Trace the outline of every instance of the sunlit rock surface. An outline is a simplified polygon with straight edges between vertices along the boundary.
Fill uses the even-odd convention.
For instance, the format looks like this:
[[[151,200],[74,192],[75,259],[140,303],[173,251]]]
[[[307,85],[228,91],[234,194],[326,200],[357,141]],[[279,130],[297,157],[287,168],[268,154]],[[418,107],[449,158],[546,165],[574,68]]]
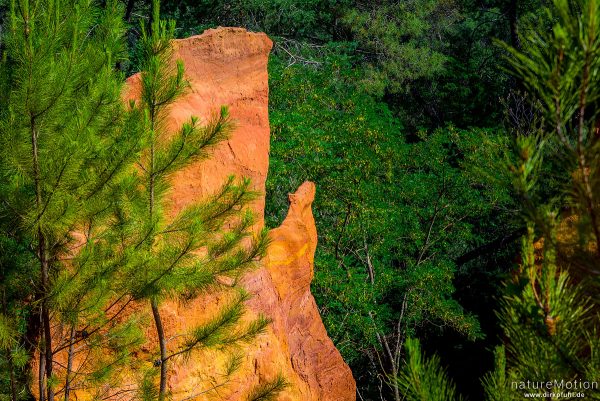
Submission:
[[[265,314],[273,320],[267,331],[250,344],[242,347],[243,364],[225,385],[221,385],[225,380],[221,375],[228,356],[220,352],[194,352],[188,360],[170,360],[168,386],[174,400],[216,400],[243,401],[254,386],[282,374],[291,385],[276,398],[280,401],[355,401],[355,383],[350,370],[327,334],[310,290],[317,237],[311,206],[315,193],[315,184],[306,181],[290,198],[289,213],[281,226],[270,231],[271,245],[259,268],[248,274],[243,285],[254,296],[248,303],[250,316]],[[201,35],[175,41],[176,58],[183,61],[191,88],[186,95],[172,106],[170,127],[177,127],[194,115],[205,119],[224,105],[228,105],[237,127],[229,140],[218,145],[210,158],[189,166],[174,176],[170,207],[173,212],[216,191],[230,175],[251,178],[254,188],[263,194],[252,206],[258,217],[257,230],[264,225],[264,197],[269,151],[268,90],[267,62],[272,43],[266,35],[235,28],[220,28],[207,31]],[[167,338],[176,338],[214,312],[224,300],[222,295],[197,298],[187,303],[165,302],[161,307]],[[118,385],[107,390],[108,399],[117,400],[129,399],[134,393],[126,391],[135,387],[136,369],[124,371]],[[137,355],[140,359],[149,360],[158,349],[153,326],[149,320],[147,326],[148,343],[141,348],[144,355]],[[133,76],[128,81],[125,99],[135,99],[139,94],[139,76]],[[128,313],[149,314],[148,304],[130,306]],[[76,390],[78,400],[88,399],[90,394]],[[62,352],[57,355],[57,361],[64,361],[66,355]],[[76,357],[75,367],[83,362]]]

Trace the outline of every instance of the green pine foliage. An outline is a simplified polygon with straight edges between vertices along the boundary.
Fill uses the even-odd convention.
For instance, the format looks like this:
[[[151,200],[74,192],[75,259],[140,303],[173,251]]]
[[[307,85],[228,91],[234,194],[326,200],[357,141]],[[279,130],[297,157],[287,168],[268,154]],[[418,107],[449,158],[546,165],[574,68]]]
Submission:
[[[201,348],[219,348],[231,355],[223,376],[229,381],[241,363],[235,345],[250,342],[271,322],[264,316],[240,325],[248,295],[237,288],[239,279],[266,250],[266,232],[253,234],[254,215],[245,206],[256,197],[247,179],[226,181],[219,192],[169,218],[165,212],[171,174],[207,156],[214,145],[228,136],[232,126],[225,107],[203,126],[194,116],[173,135],[164,126],[168,106],[188,88],[181,63],[173,64],[171,43],[174,25],[159,18],[157,1],[149,32],[144,31],[140,47],[142,98],[125,111],[121,97],[123,76],[114,68],[124,57],[122,9],[115,1],[100,7],[87,1],[73,2],[48,1],[12,2],[1,81],[6,90],[0,122],[2,146],[1,194],[2,198],[2,303],[0,331],[2,378],[4,394],[14,401],[28,396],[29,388],[35,387],[43,400],[70,399],[73,389],[84,389],[100,400],[112,396],[119,384],[121,368],[134,364],[146,372],[138,390],[141,398],[165,399],[168,364]],[[175,348],[167,348],[158,305],[164,299],[186,300],[217,291],[231,294],[231,302],[203,326],[178,335],[184,338]],[[144,340],[140,329],[148,324],[143,315],[123,316],[132,302],[149,300],[158,334],[160,354],[147,366],[132,357]],[[40,355],[38,383],[30,382],[33,355]]]
[[[100,387],[127,357],[119,349],[135,335],[111,321],[105,308],[112,293],[110,278],[115,266],[111,259],[111,244],[106,241],[105,223],[110,217],[111,199],[139,146],[134,131],[125,129],[128,116],[123,111],[120,94],[124,77],[115,72],[114,65],[126,55],[122,39],[124,28],[117,3],[109,1],[103,9],[88,1],[24,0],[11,2],[3,38],[2,81],[4,92],[0,116],[1,166],[0,172],[2,235],[15,251],[17,266],[3,259],[3,286],[16,285],[16,289],[28,286],[22,293],[10,293],[5,289],[5,310],[16,334],[3,363],[8,365],[13,400],[26,396],[26,387],[35,385],[42,399],[52,401],[56,396],[68,400],[72,385]],[[37,383],[28,383],[22,369],[29,370],[34,352],[40,355]],[[76,381],[72,363],[76,350],[96,356],[79,369]],[[54,358],[57,351],[69,349],[66,365],[58,365]],[[104,335],[109,325],[117,329],[108,340]],[[24,367],[19,354],[29,355]]]
[[[455,387],[440,364],[439,358],[436,356],[429,358],[425,357],[422,353],[419,340],[408,338],[405,343],[407,355],[405,364],[399,376],[390,378],[397,382],[397,387],[401,393],[404,400],[411,401],[459,401],[463,398],[457,395]]]
[[[509,401],[514,398],[515,394],[511,387],[513,381],[517,381],[507,372],[506,365],[506,351],[504,346],[497,346],[494,351],[494,359],[495,361],[494,370],[485,375],[482,379],[482,385],[485,391],[486,400],[491,401]]]
[[[28,316],[32,312],[27,300],[34,295],[29,282],[29,273],[35,270],[35,261],[25,244],[20,244],[14,239],[2,232],[0,239],[0,288],[2,299],[2,308],[0,314],[0,346],[1,350],[0,357],[0,396],[12,400],[23,398],[27,393],[28,364],[30,356],[23,340],[26,334]]]
[[[552,29],[523,35],[521,40],[526,45],[526,50],[520,51],[508,47],[512,71],[523,80],[524,85],[538,102],[541,113],[545,120],[540,140],[548,145],[536,157],[544,159],[544,166],[550,166],[555,175],[561,174],[564,178],[562,187],[557,188],[556,195],[547,199],[536,198],[532,200],[541,210],[544,206],[555,209],[561,203],[568,207],[571,214],[577,216],[573,229],[577,233],[572,240],[557,245],[559,254],[569,259],[577,268],[588,272],[595,269],[595,262],[600,250],[600,218],[598,208],[600,194],[598,136],[598,113],[597,102],[600,95],[598,76],[595,72],[599,68],[600,36],[600,5],[594,1],[555,1],[552,8],[548,8],[538,22],[552,25]],[[538,226],[548,234],[548,227],[544,228],[544,217],[536,217]],[[534,155],[525,155],[525,159],[533,159]],[[525,148],[524,151],[531,153],[533,149]],[[592,242],[592,247],[582,246]]]
[[[523,51],[504,44],[513,73],[522,80],[531,97],[532,105],[545,119],[518,132],[515,141],[515,156],[510,164],[515,191],[520,197],[528,230],[523,239],[520,266],[508,281],[498,314],[505,344],[495,349],[495,369],[483,378],[482,382],[487,400],[521,400],[526,392],[555,400],[545,393],[572,393],[576,399],[583,392],[586,398],[599,399],[600,395],[596,388],[559,388],[536,385],[530,386],[523,383],[594,382],[598,375],[598,332],[600,323],[596,309],[597,274],[598,230],[596,215],[598,194],[597,77],[597,55],[600,50],[598,35],[600,6],[594,0],[570,1],[557,0],[549,7],[544,9],[537,25],[551,24],[552,30],[531,29],[520,36]],[[563,177],[547,197],[548,188],[542,188],[548,181],[547,174]]]
[[[289,385],[283,376],[281,374],[276,376],[273,380],[268,381],[258,386],[246,397],[246,401],[276,401],[279,394],[289,386]]]
[[[132,105],[145,146],[137,165],[139,169],[135,175],[138,194],[122,193],[124,207],[120,211],[119,229],[121,233],[123,252],[128,254],[126,278],[134,283],[130,296],[137,300],[148,299],[156,330],[158,354],[149,363],[154,365],[155,373],[150,367],[143,379],[142,398],[164,400],[168,397],[167,383],[170,365],[179,357],[189,357],[193,351],[209,348],[224,349],[242,342],[248,342],[264,331],[270,320],[263,317],[242,326],[240,321],[244,314],[244,303],[248,298],[247,293],[236,291],[240,276],[255,265],[255,261],[264,253],[266,245],[266,231],[253,235],[254,216],[246,207],[257,195],[250,188],[249,180],[244,179],[236,183],[233,178],[226,182],[219,192],[202,202],[188,206],[174,216],[167,214],[169,181],[173,174],[193,162],[208,157],[210,150],[230,134],[232,126],[226,108],[222,108],[207,124],[201,125],[195,116],[173,133],[168,131],[166,125],[168,107],[183,94],[189,85],[184,78],[184,66],[179,62],[174,63],[171,42],[174,30],[174,22],[160,19],[158,1],[154,1],[152,22],[149,28],[142,27],[142,35],[139,45],[141,76],[141,100]],[[166,299],[184,301],[214,292],[233,293],[230,301],[209,321],[184,333],[166,333],[159,308],[161,302]],[[168,346],[167,338],[174,335],[183,336],[183,340],[176,346]]]
[[[568,270],[558,268],[552,245],[545,246],[541,255],[535,251],[533,244],[533,230],[530,231],[523,243],[523,264],[520,271],[508,288],[498,315],[507,340],[506,346],[496,351],[496,369],[483,380],[489,400],[499,399],[514,400],[521,399],[523,391],[514,388],[513,382],[524,382],[528,380],[542,382],[558,380],[573,381],[593,381],[597,374],[598,367],[596,357],[598,344],[597,340],[598,322],[596,314],[593,312],[591,299],[585,295],[583,287],[575,284],[569,275]],[[547,389],[533,389],[526,392],[544,393]],[[597,395],[593,391],[587,395],[595,400]]]
[[[529,229],[523,241],[520,268],[509,282],[498,314],[506,339],[505,348],[496,353],[496,369],[485,378],[484,383],[489,399],[521,399],[523,391],[506,386],[509,381],[594,381],[598,374],[598,346],[597,335],[600,323],[595,309],[596,273],[599,231],[597,218],[598,200],[598,149],[597,122],[598,78],[595,72],[598,68],[600,6],[595,0],[569,1],[557,0],[549,7],[544,9],[538,23],[551,24],[552,30],[526,31],[520,38],[524,50],[506,46],[513,73],[522,80],[545,119],[533,132],[518,132],[516,143],[517,158],[512,168],[516,192],[521,196]],[[566,178],[551,197],[541,196],[540,188],[548,171]],[[586,398],[599,399],[598,390],[584,391]],[[543,393],[545,389],[528,389],[527,392]]]

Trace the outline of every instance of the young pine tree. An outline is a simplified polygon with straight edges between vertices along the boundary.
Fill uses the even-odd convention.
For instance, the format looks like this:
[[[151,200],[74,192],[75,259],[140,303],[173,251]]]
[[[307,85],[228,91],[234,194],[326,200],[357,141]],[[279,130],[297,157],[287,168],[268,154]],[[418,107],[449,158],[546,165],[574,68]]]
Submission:
[[[521,267],[509,285],[499,315],[506,337],[506,345],[496,352],[496,370],[484,379],[484,385],[490,400],[522,399],[522,392],[507,392],[506,385],[511,381],[596,380],[600,371],[598,333],[600,323],[595,306],[600,248],[600,162],[598,101],[600,97],[600,4],[595,0],[554,0],[538,24],[552,28],[523,30],[521,51],[505,45],[510,55],[509,61],[516,76],[521,79],[545,120],[536,135],[520,134],[516,140],[518,160],[513,166],[516,188],[523,200],[530,231],[523,242]],[[541,196],[542,180],[549,171],[552,178],[560,178],[551,197]],[[586,398],[598,399],[600,395],[596,388],[585,392]],[[534,242],[536,236],[543,238]]]
[[[159,376],[155,380],[152,375],[145,377],[139,393],[143,399],[165,400],[169,395],[167,385],[170,367],[176,358],[188,356],[195,350],[210,348],[226,348],[241,342],[249,341],[264,330],[269,321],[264,316],[245,324],[240,323],[244,313],[244,303],[249,297],[238,285],[238,278],[255,264],[255,260],[263,254],[266,246],[265,231],[252,238],[253,215],[246,207],[256,196],[247,179],[236,184],[232,177],[219,192],[203,202],[192,204],[172,217],[167,210],[169,181],[173,173],[195,161],[207,157],[214,145],[227,138],[232,126],[225,107],[203,127],[195,116],[174,132],[169,132],[167,125],[169,106],[183,94],[188,85],[184,78],[184,69],[181,62],[174,63],[171,41],[174,33],[174,22],[159,19],[159,2],[154,0],[150,29],[143,27],[140,41],[141,97],[138,103],[132,105],[137,112],[146,147],[137,165],[140,192],[134,197],[130,197],[127,210],[123,210],[123,229],[128,240],[123,246],[132,253],[128,276],[137,286],[131,291],[134,298],[147,301],[151,311],[156,331],[158,357],[153,360],[150,372]],[[168,333],[161,315],[160,304],[164,299],[189,300],[214,291],[225,291],[230,299],[215,315],[202,325],[191,329],[186,333]],[[239,357],[234,355],[225,375],[228,378],[239,365]],[[167,341],[177,335],[178,341]]]
[[[6,298],[4,312],[15,316],[2,316],[3,323],[13,324],[12,339],[1,344],[6,356],[1,364],[9,366],[11,387],[17,388],[19,376],[16,371],[23,359],[17,357],[25,351],[29,364],[22,370],[30,371],[33,354],[39,354],[37,388],[40,400],[52,401],[58,396],[67,400],[75,380],[79,387],[99,388],[107,380],[115,360],[107,356],[115,349],[117,360],[122,360],[123,343],[132,339],[124,334],[133,328],[122,326],[110,336],[101,335],[100,328],[110,326],[106,302],[112,296],[111,277],[118,265],[111,261],[112,253],[104,228],[111,214],[113,193],[120,185],[126,168],[132,165],[139,141],[133,130],[127,130],[120,96],[123,80],[113,67],[124,55],[122,22],[117,1],[109,1],[101,8],[89,0],[13,0],[3,38],[4,53],[0,67],[4,95],[0,103],[0,211],[2,236],[19,245],[13,249],[30,252],[33,262],[24,263],[12,270],[14,283],[26,278],[30,290]],[[88,363],[74,366],[75,343],[78,352],[88,352]],[[58,353],[69,348],[67,360],[56,360]],[[25,327],[20,327],[18,318],[26,319]],[[15,401],[15,389],[10,396]]]
[[[600,4],[595,0],[554,0],[551,7],[542,10],[542,15],[536,23],[547,28],[527,29],[520,39],[523,51],[504,45],[510,56],[509,61],[513,72],[523,83],[544,119],[544,124],[540,128],[538,144],[520,144],[518,150],[524,167],[541,167],[529,173],[531,177],[517,176],[517,189],[523,196],[529,218],[548,239],[553,238],[550,228],[546,223],[545,208],[563,209],[558,217],[565,225],[561,226],[559,221],[557,242],[551,244],[557,250],[557,258],[573,265],[572,273],[592,274],[596,276],[600,274],[596,264],[600,251],[600,214],[599,207],[600,187],[600,154],[599,141],[600,125],[598,101],[600,97],[600,77],[597,72],[600,67]],[[535,182],[550,175],[557,184],[553,196],[538,197],[540,184]],[[561,235],[565,228],[571,231],[571,236]],[[544,159],[538,166],[534,158]]]

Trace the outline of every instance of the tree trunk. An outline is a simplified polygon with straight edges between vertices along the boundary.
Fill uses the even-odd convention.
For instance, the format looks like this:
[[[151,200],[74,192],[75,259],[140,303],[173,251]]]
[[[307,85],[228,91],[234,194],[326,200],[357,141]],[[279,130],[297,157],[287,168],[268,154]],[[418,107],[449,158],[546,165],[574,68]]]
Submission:
[[[39,358],[38,381],[38,383],[39,401],[45,401],[45,383],[44,379],[45,365],[45,356],[41,349],[40,348]],[[42,340],[43,342],[43,337]]]
[[[64,401],[69,401],[71,386],[71,375],[73,362],[74,352],[74,345],[75,325],[73,325],[70,331],[69,344],[68,357],[66,374],[65,383],[65,390]]]
[[[42,303],[42,319],[44,334],[44,344],[45,362],[46,382],[52,377],[53,369],[53,356],[51,332],[50,312],[49,311],[47,298],[49,291],[49,269],[46,251],[45,239],[40,229],[40,235],[42,235],[39,240],[40,245],[39,247],[41,255],[44,255],[41,260],[42,272],[42,285],[44,296]],[[54,401],[54,391],[53,386],[47,384],[47,401]]]
[[[152,311],[154,319],[158,337],[160,350],[160,378],[159,397],[159,401],[164,401],[166,398],[167,372],[167,354],[166,341],[162,322],[159,310],[157,301],[152,298],[151,303]]]
[[[465,253],[454,260],[456,265],[460,266],[481,256],[484,256],[499,250],[519,239],[526,234],[527,230],[524,226],[515,230],[502,237],[495,239],[488,243],[482,245]]]
[[[35,117],[31,116],[30,123],[32,147],[33,172],[35,188],[35,199],[37,212],[38,258],[40,263],[41,277],[41,292],[42,308],[41,312],[43,336],[43,345],[40,353],[43,351],[45,358],[45,375],[40,375],[39,380],[42,381],[51,379],[53,368],[53,359],[50,316],[47,297],[49,293],[49,265],[47,245],[45,235],[40,221],[42,217],[43,204],[41,188],[41,178],[39,158],[38,139],[38,132]],[[46,387],[47,393],[47,401],[54,401],[54,389],[50,386],[44,386],[42,382],[39,388]]]
[[[508,8],[508,12],[511,46],[516,49],[521,49],[520,42],[518,35],[518,0],[509,0]]]
[[[126,8],[125,16],[125,20],[128,22],[130,22],[132,14],[133,9],[135,4],[135,0],[128,0]]]
[[[402,398],[400,393],[398,384],[396,382],[392,383],[392,384],[394,392],[395,401],[403,401],[403,398]],[[395,367],[391,370],[393,370],[393,377],[395,380],[398,376],[398,371],[396,367]]]

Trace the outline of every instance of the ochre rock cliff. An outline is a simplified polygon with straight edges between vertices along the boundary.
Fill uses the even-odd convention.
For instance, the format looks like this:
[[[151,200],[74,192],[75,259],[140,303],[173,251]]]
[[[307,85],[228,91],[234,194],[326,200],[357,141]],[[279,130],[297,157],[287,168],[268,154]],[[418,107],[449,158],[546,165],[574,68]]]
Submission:
[[[355,385],[351,372],[327,334],[310,290],[317,237],[311,206],[315,192],[315,185],[307,181],[290,198],[290,209],[283,224],[270,232],[271,244],[260,268],[247,276],[244,287],[254,295],[248,305],[252,314],[264,313],[273,320],[271,327],[253,343],[245,347],[246,360],[227,396],[227,400],[241,400],[251,387],[262,380],[269,380],[281,372],[290,383],[290,388],[279,396],[279,401],[355,401]],[[235,28],[207,30],[204,34],[175,42],[176,58],[183,61],[191,90],[172,107],[171,115],[174,126],[178,126],[192,115],[206,117],[224,105],[228,106],[237,127],[229,140],[219,145],[209,159],[190,166],[174,177],[172,199],[175,210],[216,191],[230,175],[250,177],[257,191],[264,194],[269,151],[268,88],[267,60],[272,44],[266,35]],[[187,395],[190,390],[202,385],[197,378],[210,376],[211,372],[203,369],[203,363],[192,359],[184,366],[174,366],[169,385],[173,394]],[[205,298],[182,306],[169,302],[163,306],[163,316],[169,316],[167,331],[180,332],[194,322],[205,308]],[[264,213],[264,195],[253,206],[262,228]],[[136,78],[132,77],[130,84],[135,97]]]
[[[168,386],[174,400],[214,400],[243,401],[254,386],[282,374],[291,385],[278,396],[278,401],[355,401],[355,383],[350,370],[327,334],[310,290],[317,237],[311,206],[315,193],[314,183],[306,182],[293,194],[289,194],[290,206],[288,214],[281,226],[270,231],[271,244],[258,269],[250,272],[244,280],[244,286],[254,297],[248,302],[249,318],[264,314],[273,320],[267,331],[241,350],[244,356],[240,370],[226,386],[220,387],[220,376],[226,357],[220,352],[197,352],[186,360],[170,362]],[[191,89],[172,106],[170,124],[173,128],[188,120],[192,114],[204,119],[226,104],[237,126],[230,139],[218,145],[209,159],[191,165],[174,176],[170,207],[175,211],[216,191],[230,175],[251,178],[254,188],[263,194],[252,206],[258,217],[257,230],[264,225],[264,196],[269,154],[268,87],[267,62],[272,43],[266,35],[235,28],[221,28],[206,31],[203,35],[175,41],[175,57],[183,61]],[[160,306],[167,337],[174,337],[201,322],[223,302],[222,296],[202,297],[185,303],[165,302]],[[133,387],[136,372],[124,373],[123,381],[109,392],[113,394]],[[139,76],[129,78],[125,99],[135,99],[139,93]],[[141,349],[148,356],[155,352],[156,345],[153,325],[148,323],[147,334],[151,341]],[[149,313],[147,305],[134,305],[129,313]],[[87,399],[89,395],[78,391],[78,400]]]

